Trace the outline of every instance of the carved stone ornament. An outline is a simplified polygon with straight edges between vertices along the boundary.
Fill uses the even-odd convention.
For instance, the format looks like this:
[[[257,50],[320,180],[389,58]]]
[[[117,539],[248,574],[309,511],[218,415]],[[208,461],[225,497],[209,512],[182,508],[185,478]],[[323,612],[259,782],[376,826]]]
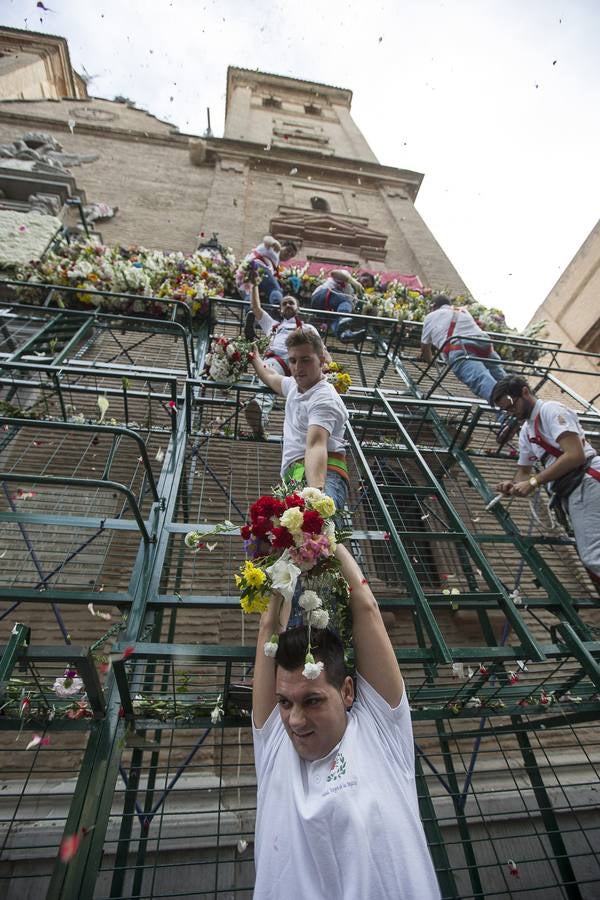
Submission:
[[[69,115],[76,119],[84,121],[99,122],[111,122],[116,120],[119,118],[118,114],[111,111],[92,107],[83,106],[81,107],[75,107],[69,110]]]
[[[270,221],[270,233],[279,239],[290,239],[299,244],[306,243],[322,247],[354,249],[370,259],[385,260],[387,235],[367,227],[367,220],[358,220],[336,214],[280,209],[279,214]]]
[[[39,132],[27,132],[22,138],[18,138],[11,144],[0,144],[0,158],[13,160],[30,161],[32,171],[48,171],[48,167],[65,172],[71,167],[96,161],[99,157],[99,153],[73,154],[63,151],[62,145],[51,135]]]

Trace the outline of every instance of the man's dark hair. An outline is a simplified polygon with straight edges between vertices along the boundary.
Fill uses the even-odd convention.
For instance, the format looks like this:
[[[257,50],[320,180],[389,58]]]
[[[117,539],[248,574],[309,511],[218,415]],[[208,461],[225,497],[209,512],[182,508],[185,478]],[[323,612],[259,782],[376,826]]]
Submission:
[[[432,310],[436,310],[445,305],[451,305],[451,299],[447,295],[443,294],[438,294],[433,296],[431,302],[431,306]]]
[[[287,240],[282,243],[280,252],[285,252],[289,259],[295,256],[298,251],[298,247],[293,241]]]
[[[344,659],[344,648],[341,640],[338,635],[329,628],[311,630],[311,651],[316,661],[322,661],[324,665],[324,670],[327,681],[336,688],[341,689],[345,678],[348,674]],[[278,649],[275,658],[276,664],[287,671],[294,671],[304,666],[308,647],[308,628],[304,624],[290,629],[279,636]]]
[[[516,399],[521,396],[524,388],[530,390],[528,382],[522,377],[517,375],[508,375],[498,381],[492,391],[490,399],[492,405],[495,405],[501,397],[506,396]]]

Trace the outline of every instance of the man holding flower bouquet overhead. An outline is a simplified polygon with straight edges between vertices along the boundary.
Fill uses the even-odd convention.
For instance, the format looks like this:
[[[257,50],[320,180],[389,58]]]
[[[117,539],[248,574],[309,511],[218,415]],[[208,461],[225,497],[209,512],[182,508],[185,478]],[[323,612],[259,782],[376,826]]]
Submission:
[[[258,787],[255,850],[256,874],[254,900],[278,900],[291,894],[300,900],[437,900],[440,895],[419,814],[415,777],[414,747],[410,711],[400,670],[376,601],[357,564],[343,545],[337,544],[336,556],[349,587],[353,642],[357,672],[356,685],[346,669],[342,640],[328,627],[321,627],[326,615],[315,592],[306,590],[300,597],[306,624],[285,631],[291,605],[275,592],[260,622],[253,685],[253,734]]]

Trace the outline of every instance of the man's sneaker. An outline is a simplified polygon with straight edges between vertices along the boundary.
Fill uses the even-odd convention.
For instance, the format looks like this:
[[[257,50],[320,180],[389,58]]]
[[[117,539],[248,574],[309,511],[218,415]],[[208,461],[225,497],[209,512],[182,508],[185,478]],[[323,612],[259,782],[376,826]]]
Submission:
[[[357,331],[350,331],[350,330],[342,332],[339,336],[339,340],[344,343],[358,343],[364,341],[367,335],[367,329],[361,329]]]
[[[254,326],[255,324],[255,316],[253,312],[249,311],[246,316],[244,327],[244,335],[245,339],[251,342],[256,340],[256,335]]]
[[[245,407],[244,410],[245,417],[255,439],[265,439],[265,433],[262,420],[262,411],[260,406],[255,399],[248,402]]]
[[[520,424],[515,418],[511,417],[502,424],[496,435],[496,442],[500,449],[513,438],[520,429]]]

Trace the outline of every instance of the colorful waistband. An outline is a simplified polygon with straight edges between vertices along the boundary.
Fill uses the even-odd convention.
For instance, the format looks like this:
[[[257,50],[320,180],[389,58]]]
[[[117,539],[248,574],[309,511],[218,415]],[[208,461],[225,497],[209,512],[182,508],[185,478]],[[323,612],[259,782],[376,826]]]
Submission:
[[[348,467],[346,462],[345,453],[329,452],[327,460],[327,470],[339,475],[349,481]],[[285,471],[283,477],[285,481],[290,481],[301,482],[305,476],[305,464],[303,459],[291,464]]]

